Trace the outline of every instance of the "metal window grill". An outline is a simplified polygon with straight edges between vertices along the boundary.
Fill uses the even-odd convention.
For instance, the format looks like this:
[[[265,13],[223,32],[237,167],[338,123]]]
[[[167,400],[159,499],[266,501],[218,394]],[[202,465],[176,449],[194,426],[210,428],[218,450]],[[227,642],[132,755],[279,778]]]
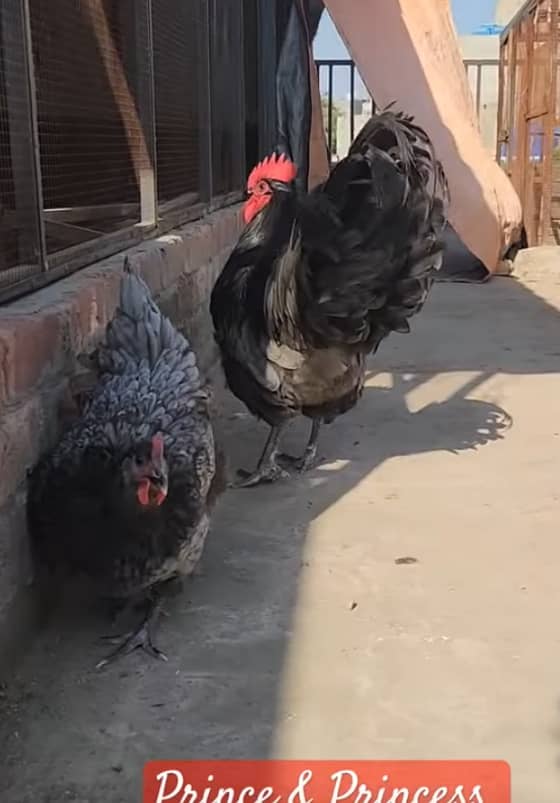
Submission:
[[[349,147],[358,131],[372,112],[374,103],[352,59],[320,59],[315,62],[318,73],[322,100],[325,133],[331,161],[335,162],[347,155]],[[484,99],[484,90],[487,85],[498,84],[498,73],[499,61],[495,59],[465,59],[463,63],[472,91],[478,119],[482,120],[486,110]],[[493,108],[488,110],[489,115],[496,115]],[[496,142],[494,132],[492,146]]]
[[[252,138],[263,139],[261,129],[276,101],[260,79],[258,90],[245,91],[245,71],[254,61],[255,39],[271,8],[262,0],[4,0],[0,5],[0,302],[8,300],[141,240],[200,215],[207,210],[239,198],[246,176],[245,126],[248,120]]]
[[[191,201],[197,200],[200,189],[200,146],[201,132],[199,122],[199,93],[205,88],[201,86],[203,71],[200,42],[201,27],[201,12],[196,3],[180,2],[173,0],[153,0],[153,24],[156,134],[158,175],[158,196],[162,202],[171,201],[191,193]]]
[[[0,26],[0,279],[14,284],[39,271],[40,220],[38,214],[36,193],[37,185],[33,152],[32,128],[28,112],[33,100],[29,78],[30,68],[28,56],[28,21],[19,0],[6,0],[1,5]]]
[[[139,185],[135,169],[139,140],[135,92],[126,69],[128,50],[135,45],[132,27],[131,0],[30,0],[30,10],[35,74],[46,244],[48,254],[97,238],[102,234],[139,221]]]
[[[243,52],[243,0],[210,0],[210,20],[211,42],[210,56],[211,70],[210,76],[212,104],[212,167],[213,187],[218,194],[226,194],[243,184],[245,170],[244,159],[244,142],[243,133],[235,122],[242,114],[245,100],[243,60],[236,60],[235,55]]]

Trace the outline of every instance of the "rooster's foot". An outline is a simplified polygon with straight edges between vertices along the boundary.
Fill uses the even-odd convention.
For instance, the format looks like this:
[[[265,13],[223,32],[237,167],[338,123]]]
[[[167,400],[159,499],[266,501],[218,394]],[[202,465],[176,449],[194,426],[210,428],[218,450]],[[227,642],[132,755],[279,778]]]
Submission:
[[[279,462],[283,465],[302,474],[317,466],[318,439],[321,426],[321,419],[313,419],[310,436],[304,453],[302,457],[297,458],[290,455],[283,454],[278,456]]]
[[[233,488],[243,488],[252,487],[264,483],[272,483],[284,479],[289,479],[290,475],[277,463],[278,445],[283,425],[276,425],[271,428],[269,435],[262,454],[255,471],[251,473],[239,469],[238,474],[241,479],[229,485]]]
[[[241,469],[237,472],[240,478],[237,482],[230,484],[232,488],[244,488],[253,487],[265,483],[272,483],[281,480],[289,479],[291,475],[275,462],[270,462],[251,473]]]
[[[315,467],[318,462],[317,451],[317,447],[306,450],[303,456],[297,457],[286,454],[279,455],[278,459],[281,464],[289,469],[294,470],[301,474],[305,473]]]

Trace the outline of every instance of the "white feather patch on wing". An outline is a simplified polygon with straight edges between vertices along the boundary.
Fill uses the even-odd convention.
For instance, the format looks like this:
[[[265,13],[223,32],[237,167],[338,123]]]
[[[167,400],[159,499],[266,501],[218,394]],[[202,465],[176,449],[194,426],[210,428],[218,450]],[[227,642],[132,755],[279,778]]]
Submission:
[[[272,340],[268,342],[266,353],[267,360],[286,370],[296,370],[302,366],[305,361],[304,355],[288,346],[279,344]]]

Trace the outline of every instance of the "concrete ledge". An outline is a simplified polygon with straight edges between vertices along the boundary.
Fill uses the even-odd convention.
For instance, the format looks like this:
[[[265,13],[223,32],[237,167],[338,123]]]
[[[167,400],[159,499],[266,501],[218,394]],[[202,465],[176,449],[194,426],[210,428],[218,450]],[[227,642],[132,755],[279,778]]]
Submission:
[[[30,589],[33,576],[27,541],[25,514],[27,472],[44,450],[53,444],[60,431],[59,411],[71,378],[77,371],[77,354],[91,349],[102,336],[118,302],[120,280],[125,253],[95,264],[55,284],[0,309],[0,666],[27,642],[35,624],[40,620],[40,604]],[[175,232],[141,244],[126,253],[152,290],[162,309],[189,338],[197,354],[201,370],[208,376],[214,373],[217,354],[214,347],[208,303],[212,286],[237,239],[241,228],[240,207],[236,206],[214,213]]]

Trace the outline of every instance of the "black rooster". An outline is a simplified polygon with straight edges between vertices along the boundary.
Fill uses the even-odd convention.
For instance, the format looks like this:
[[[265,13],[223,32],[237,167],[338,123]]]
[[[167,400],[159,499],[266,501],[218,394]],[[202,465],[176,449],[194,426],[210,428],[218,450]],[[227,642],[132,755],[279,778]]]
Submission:
[[[120,307],[107,329],[106,342],[97,353],[99,380],[80,417],[30,475],[28,511],[30,531],[39,558],[52,568],[62,567],[91,578],[99,595],[130,603],[140,600],[146,602],[146,615],[141,624],[99,667],[139,646],[154,656],[166,657],[152,645],[151,628],[161,609],[161,590],[169,580],[194,572],[203,550],[213,503],[225,485],[225,468],[215,444],[209,413],[209,396],[201,381],[195,355],[186,339],[161,314],[143,280],[130,271],[127,263],[121,286]]]
[[[447,182],[427,134],[407,116],[387,110],[374,115],[358,134],[347,157],[334,168],[326,182],[308,194],[300,194],[293,186],[297,168],[284,156],[272,155],[255,167],[248,178],[248,199],[244,208],[245,230],[212,290],[211,312],[226,379],[231,390],[253,414],[271,425],[271,432],[256,470],[237,485],[242,487],[287,476],[281,465],[293,464],[295,459],[277,455],[280,434],[286,422],[300,413],[312,419],[311,436],[303,458],[296,462],[302,471],[314,463],[320,426],[353,407],[362,393],[366,358],[390,332],[409,332],[408,319],[421,309],[442,259],[443,245],[441,236],[446,221]]]

